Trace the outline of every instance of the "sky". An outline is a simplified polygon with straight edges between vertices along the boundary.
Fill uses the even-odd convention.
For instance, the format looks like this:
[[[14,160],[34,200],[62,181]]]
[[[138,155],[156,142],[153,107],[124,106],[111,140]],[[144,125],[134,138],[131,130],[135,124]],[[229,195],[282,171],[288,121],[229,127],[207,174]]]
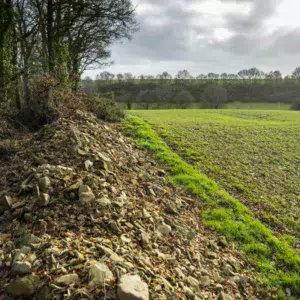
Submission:
[[[280,70],[285,75],[290,74],[300,63],[300,0],[134,0],[133,2],[136,7],[136,18],[139,25],[139,31],[134,34],[131,41],[124,41],[111,46],[111,56],[112,66],[99,70],[87,70],[84,75],[94,77],[104,70],[115,74],[129,72],[137,76],[142,75],[156,75],[166,71],[175,76],[178,70],[186,69],[194,76],[211,72],[218,73],[236,73],[241,70],[256,67],[266,72]]]

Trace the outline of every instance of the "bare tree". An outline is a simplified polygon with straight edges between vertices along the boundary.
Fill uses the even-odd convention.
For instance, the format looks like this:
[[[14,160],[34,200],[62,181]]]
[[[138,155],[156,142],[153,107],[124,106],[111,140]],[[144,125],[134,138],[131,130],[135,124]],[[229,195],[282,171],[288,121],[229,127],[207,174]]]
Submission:
[[[295,79],[299,80],[300,78],[300,67],[299,67],[295,68],[295,69],[292,73],[292,78]]]
[[[194,77],[186,70],[181,70],[179,71],[178,72],[176,76],[176,79],[190,79]]]
[[[129,72],[125,73],[124,74],[124,79],[127,80],[133,80],[134,78],[133,74],[131,73],[127,73]]]

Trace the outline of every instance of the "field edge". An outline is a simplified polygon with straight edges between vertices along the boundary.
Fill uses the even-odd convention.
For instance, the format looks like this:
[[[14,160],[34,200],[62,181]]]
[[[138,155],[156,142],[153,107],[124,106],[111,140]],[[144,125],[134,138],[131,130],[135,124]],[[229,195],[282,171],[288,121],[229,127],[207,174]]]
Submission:
[[[249,209],[242,204],[236,199],[231,196],[214,181],[206,176],[200,173],[174,153],[150,125],[140,118],[135,116],[129,116],[125,122],[125,127],[126,133],[132,137],[138,145],[151,151],[157,160],[167,165],[170,169],[170,181],[187,189],[202,200],[205,208],[202,215],[205,225],[215,227],[218,232],[223,234],[231,241],[235,241],[246,254],[248,258],[256,267],[260,274],[262,281],[270,287],[274,287],[289,288],[295,296],[300,294],[300,254],[292,248],[285,242],[275,237],[270,229],[254,218]],[[279,294],[284,295],[282,289]]]

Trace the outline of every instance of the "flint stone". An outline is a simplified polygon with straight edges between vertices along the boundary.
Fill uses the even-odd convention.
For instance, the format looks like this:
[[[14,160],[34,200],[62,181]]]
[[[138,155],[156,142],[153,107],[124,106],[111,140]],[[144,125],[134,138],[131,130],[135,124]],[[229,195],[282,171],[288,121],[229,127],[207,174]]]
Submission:
[[[81,195],[83,193],[91,192],[91,188],[87,185],[81,185],[79,188],[79,195]]]
[[[101,170],[106,170],[106,171],[108,170],[108,166],[106,162],[102,160],[100,160],[96,162],[95,161],[95,165]]]
[[[187,298],[187,299],[191,300],[195,299],[195,296],[192,290],[185,286],[183,289],[183,292]]]
[[[90,268],[89,273],[89,281],[88,286],[89,288],[93,288],[98,285],[102,285],[106,282],[105,281],[113,280],[114,278],[113,274],[105,264],[99,263],[97,262]]]
[[[198,280],[191,276],[188,276],[187,280],[190,286],[193,288],[197,290],[199,288],[199,284]]]
[[[65,192],[73,192],[79,189],[79,187],[84,183],[81,181],[77,181],[77,182],[73,184],[67,188],[66,187]]]
[[[93,162],[89,160],[86,160],[84,164],[85,164],[85,169],[88,171],[92,168],[93,164]]]
[[[68,286],[72,283],[77,283],[79,282],[79,278],[77,274],[66,274],[68,275],[64,275],[59,277],[55,280],[55,284],[59,285],[60,286]]]
[[[2,195],[1,201],[1,205],[2,205],[4,209],[9,210],[10,210],[13,204],[13,201],[11,197],[10,196],[4,195],[3,197]]]
[[[201,285],[205,287],[210,285],[211,281],[209,277],[210,276],[203,276],[200,281]]]
[[[142,231],[141,236],[142,248],[144,249],[148,249],[150,245],[150,239],[149,235],[143,232]]]
[[[39,278],[35,275],[30,275],[23,277],[16,280],[8,285],[5,290],[11,296],[15,298],[20,297],[29,297],[34,295],[38,287],[39,283]]]
[[[23,246],[21,249],[16,252],[13,262],[14,264],[16,261],[20,261],[23,256],[24,258],[26,254],[27,255],[29,252],[30,254],[31,248],[27,246]]]
[[[104,197],[96,200],[98,205],[101,207],[99,208],[106,208],[110,206],[111,206],[111,202],[108,198]]]
[[[228,243],[225,236],[221,236],[218,241],[218,245],[223,248],[227,247],[228,245]]]
[[[111,161],[111,159],[102,153],[100,152],[96,153],[98,154],[99,158],[103,161],[107,163],[110,163]]]
[[[79,201],[81,204],[90,203],[94,201],[95,200],[95,196],[92,191],[88,191],[90,192],[85,192],[81,193],[79,197]]]
[[[229,295],[223,292],[222,291],[219,297],[220,300],[234,300],[232,299],[234,298]]]
[[[149,300],[149,296],[148,285],[144,282],[141,279],[138,275],[123,275],[120,279],[120,281],[117,292],[118,298],[121,300]]]
[[[16,262],[13,267],[12,270],[12,272],[16,274],[20,274],[21,275],[30,273],[31,269],[31,263],[27,261],[28,262]]]
[[[38,201],[37,200],[39,206],[47,206],[49,204],[50,200],[50,195],[45,193],[42,193],[39,198]]]
[[[160,234],[166,237],[170,235],[169,234],[171,231],[171,227],[169,225],[163,224],[161,225],[159,225],[157,229]]]
[[[114,252],[114,251],[107,247],[100,245],[99,248],[100,249],[107,255],[108,255],[113,262],[121,262],[125,260],[120,256]]]
[[[25,239],[24,243],[26,246],[30,246],[34,244],[38,244],[40,241],[40,239],[34,235],[32,234],[28,234],[25,237]]]
[[[51,181],[50,181],[49,177],[44,177],[40,178],[38,182],[38,186],[40,190],[40,191],[44,192],[47,191],[47,190],[50,186],[51,185]]]

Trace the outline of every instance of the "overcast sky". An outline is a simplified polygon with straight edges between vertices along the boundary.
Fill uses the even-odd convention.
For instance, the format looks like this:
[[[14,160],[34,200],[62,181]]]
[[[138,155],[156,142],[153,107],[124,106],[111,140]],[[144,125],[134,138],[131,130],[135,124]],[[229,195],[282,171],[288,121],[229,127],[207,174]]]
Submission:
[[[141,74],[150,74],[155,75],[167,71],[174,75],[181,69],[186,69],[194,76],[203,73],[213,72],[218,73],[235,73],[242,69],[254,67],[267,71],[280,69],[283,74],[290,74],[294,68],[300,65],[300,0],[136,0],[132,1],[137,5],[136,14],[140,29],[133,37],[132,42],[125,41],[121,44],[116,44],[111,47],[113,66],[105,69],[107,71],[114,73],[130,72],[137,76]],[[104,70],[92,70],[84,73],[93,77]]]

